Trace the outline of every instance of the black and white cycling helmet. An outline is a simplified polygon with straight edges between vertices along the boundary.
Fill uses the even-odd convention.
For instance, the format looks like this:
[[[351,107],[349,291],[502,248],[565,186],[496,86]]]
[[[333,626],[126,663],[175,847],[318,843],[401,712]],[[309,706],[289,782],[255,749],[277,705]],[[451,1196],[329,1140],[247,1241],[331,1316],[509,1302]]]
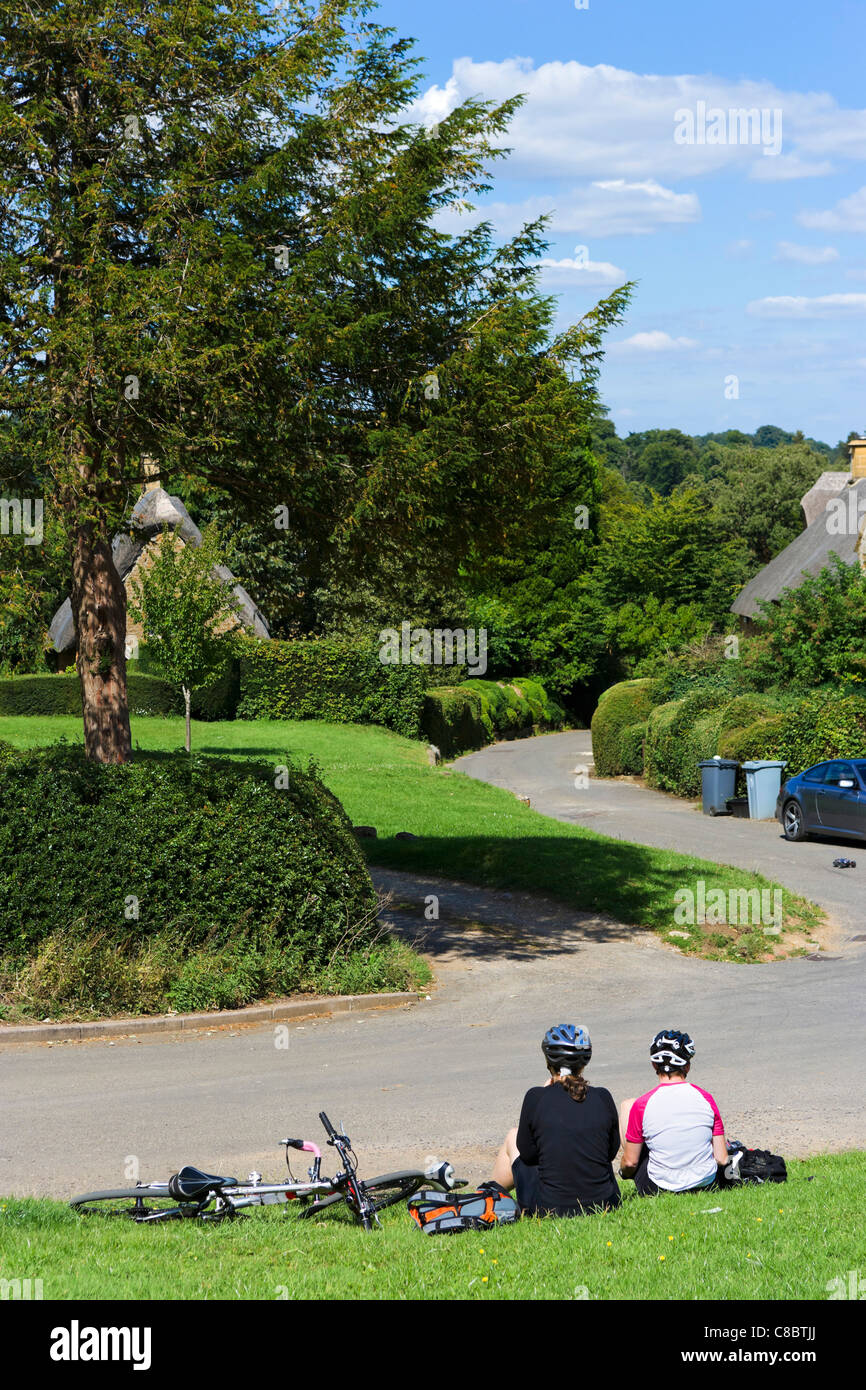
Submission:
[[[592,1054],[592,1045],[588,1031],[580,1025],[562,1024],[549,1028],[542,1041],[542,1050],[549,1065],[559,1067],[561,1071],[571,1067],[582,1068],[590,1061]]]
[[[652,1040],[650,1051],[651,1060],[655,1066],[660,1066],[667,1073],[684,1068],[689,1065],[695,1054],[695,1044],[687,1033],[674,1030],[661,1030]]]

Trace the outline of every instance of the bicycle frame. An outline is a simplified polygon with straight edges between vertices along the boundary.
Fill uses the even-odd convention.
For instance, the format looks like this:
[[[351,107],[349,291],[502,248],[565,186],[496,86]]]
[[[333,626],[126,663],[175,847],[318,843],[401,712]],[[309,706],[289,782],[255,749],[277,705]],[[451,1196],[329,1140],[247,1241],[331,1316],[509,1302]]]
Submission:
[[[280,1140],[280,1147],[285,1147],[287,1166],[289,1148],[313,1154],[306,1182],[292,1179],[278,1183],[262,1183],[258,1174],[252,1174],[246,1183],[209,1189],[204,1195],[187,1203],[179,1203],[176,1209],[141,1215],[140,1222],[193,1218],[208,1220],[220,1220],[248,1207],[279,1204],[295,1200],[307,1202],[314,1198],[330,1196],[344,1191],[348,1194],[352,1206],[365,1229],[379,1223],[375,1210],[365,1195],[363,1184],[357,1177],[357,1166],[348,1136],[335,1130],[325,1114],[321,1111],[320,1118],[329,1135],[328,1143],[335,1148],[343,1163],[343,1170],[331,1178],[321,1176],[322,1152],[314,1142],[290,1139]],[[149,1189],[169,1192],[169,1183],[138,1184]],[[215,1207],[211,1213],[206,1210],[212,1201]]]
[[[84,1194],[70,1203],[75,1211],[88,1215],[98,1212],[126,1216],[140,1223],[181,1219],[216,1221],[232,1217],[250,1207],[299,1202],[299,1218],[315,1217],[321,1212],[344,1204],[367,1231],[379,1226],[379,1211],[413,1194],[425,1180],[439,1190],[448,1191],[457,1186],[465,1186],[465,1180],[455,1178],[452,1165],[432,1159],[425,1169],[412,1169],[383,1175],[364,1181],[358,1176],[357,1161],[348,1135],[335,1129],[324,1111],[318,1116],[343,1166],[332,1178],[321,1175],[322,1152],[314,1142],[290,1138],[282,1140],[289,1174],[283,1181],[263,1182],[260,1173],[251,1171],[246,1182],[229,1181],[189,1166],[182,1169],[167,1182],[138,1182],[134,1188]],[[290,1170],[289,1150],[293,1148],[312,1156],[305,1181],[296,1179]]]

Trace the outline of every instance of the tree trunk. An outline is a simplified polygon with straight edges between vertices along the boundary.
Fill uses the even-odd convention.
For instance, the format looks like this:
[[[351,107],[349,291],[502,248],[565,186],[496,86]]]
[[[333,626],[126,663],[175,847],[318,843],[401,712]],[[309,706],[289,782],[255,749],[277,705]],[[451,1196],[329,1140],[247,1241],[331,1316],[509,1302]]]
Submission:
[[[127,690],[125,646],[126,626],[126,594],[112,557],[110,541],[98,534],[93,522],[79,526],[75,537],[71,601],[77,639],[77,670],[81,682],[85,747],[88,757],[98,762],[117,763],[129,761],[132,755]]]
[[[185,685],[182,686],[185,704],[185,747],[188,754],[191,752],[191,689]]]

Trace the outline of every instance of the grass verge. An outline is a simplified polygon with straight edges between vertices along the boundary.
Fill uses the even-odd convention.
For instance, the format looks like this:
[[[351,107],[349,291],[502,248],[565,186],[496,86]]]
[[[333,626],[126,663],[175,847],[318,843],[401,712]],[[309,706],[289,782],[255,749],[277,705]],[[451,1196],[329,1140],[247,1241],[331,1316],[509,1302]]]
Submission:
[[[710,1194],[627,1200],[618,1212],[569,1220],[532,1220],[479,1235],[469,1232],[445,1240],[425,1237],[413,1227],[403,1206],[384,1213],[382,1230],[368,1234],[336,1217],[312,1225],[273,1209],[262,1209],[241,1220],[215,1227],[180,1221],[161,1227],[78,1217],[61,1202],[33,1199],[0,1201],[0,1279],[41,1279],[44,1299],[311,1299],[450,1300],[454,1299],[727,1300],[820,1300],[847,1295],[852,1270],[862,1275],[862,1195],[866,1174],[866,1152],[854,1152],[790,1162],[788,1183]]]

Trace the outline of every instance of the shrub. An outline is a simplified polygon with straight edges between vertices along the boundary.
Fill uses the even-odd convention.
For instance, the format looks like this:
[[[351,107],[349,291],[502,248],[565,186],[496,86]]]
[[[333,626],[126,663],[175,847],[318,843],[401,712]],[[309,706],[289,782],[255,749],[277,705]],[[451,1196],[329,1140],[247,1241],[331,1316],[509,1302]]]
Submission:
[[[538,679],[515,676],[511,683],[511,688],[529,704],[533,717],[532,721],[534,728],[544,731],[561,729],[567,724],[568,718],[566,710],[550,697],[544,685]]]
[[[822,692],[805,698],[776,716],[756,721],[741,729],[730,731],[723,743],[728,755],[742,761],[750,759],[780,759],[786,763],[785,776],[794,776],[815,763],[838,757],[866,757],[866,700],[858,696],[835,696]]]
[[[170,943],[176,976],[197,952],[232,952],[239,973],[249,952],[277,951],[306,975],[323,968],[339,951],[368,948],[376,938],[375,894],[359,848],[342,808],[313,769],[289,768],[288,787],[278,788],[273,765],[178,755],[141,755],[131,764],[107,766],[87,761],[81,749],[59,745],[0,757],[0,896],[3,900],[0,945],[7,957],[37,958],[63,940],[76,942],[80,958],[93,953],[114,961],[114,973],[140,968],[143,951],[159,959],[160,944]]]
[[[728,638],[712,634],[700,642],[691,643],[682,651],[675,654],[666,653],[643,663],[639,673],[653,676],[657,682],[655,704],[666,703],[702,689],[718,692],[732,698],[738,694],[763,689],[766,683],[765,676],[754,669],[755,638],[743,635],[739,637],[738,658],[728,656]]]
[[[714,755],[721,728],[721,698],[718,692],[698,691],[655,708],[649,716],[645,752],[645,774],[651,785],[685,796],[694,796],[700,791],[701,775],[696,762]]]
[[[77,675],[52,674],[40,674],[17,677],[0,681],[0,715],[31,716],[82,715],[80,682]],[[128,675],[128,697],[131,714],[172,715],[182,712],[182,700],[178,693],[167,683],[153,676],[133,672]]]
[[[528,700],[517,693],[514,686],[476,678],[465,681],[462,688],[475,691],[482,697],[485,723],[491,740],[498,736],[506,738],[513,737],[523,732],[531,733],[534,721],[532,708]]]
[[[236,714],[241,718],[299,719],[316,718],[342,723],[377,723],[413,739],[418,737],[426,689],[426,676],[421,666],[381,663],[377,644],[339,638],[328,638],[299,641],[261,641],[250,638],[237,638],[237,648],[241,655],[240,665],[241,697]]]
[[[805,689],[826,682],[862,684],[866,679],[866,579],[858,564],[848,565],[833,554],[828,565],[816,575],[804,575],[796,588],[785,590],[775,603],[762,602],[755,643],[755,669],[766,681],[793,683]]]
[[[699,688],[681,699],[657,707],[649,717],[645,753],[645,773],[650,784],[683,796],[697,796],[700,792],[702,779],[698,763],[723,751],[727,731],[743,725],[776,710],[780,702],[777,696],[751,692],[728,698],[726,692],[716,689]]]
[[[615,776],[629,770],[625,767],[620,742],[621,735],[624,729],[647,719],[654,703],[656,684],[653,679],[645,678],[621,682],[609,688],[601,697],[591,722],[593,755],[596,773],[601,776]]]
[[[0,995],[3,1017],[91,1017],[95,1014],[175,1012],[242,1007],[258,999],[296,993],[336,994],[419,989],[432,977],[426,962],[401,940],[386,935],[364,947],[346,946],[317,968],[308,968],[299,953],[268,931],[258,941],[240,940],[218,947],[191,947],[183,937],[167,932],[155,938],[117,942],[104,932],[87,933],[73,928],[52,933],[24,959],[0,958]]]
[[[778,738],[785,718],[780,714],[765,718],[761,718],[743,727],[730,729],[724,732],[719,742],[719,753],[722,757],[736,760],[740,762],[769,759],[777,756],[773,749],[778,746]]]
[[[540,682],[519,678],[508,684],[472,678],[459,686],[428,690],[422,720],[423,733],[447,757],[482,746],[498,738],[507,739],[530,733],[536,729],[562,728],[566,718],[565,712],[549,698]]]
[[[628,726],[622,730],[619,740],[620,759],[623,772],[627,774],[642,775],[644,768],[644,749],[647,727],[646,720]]]
[[[191,714],[194,719],[207,722],[230,721],[236,718],[241,693],[240,682],[240,667],[238,661],[233,660],[228,663],[226,670],[220,679],[212,684],[193,690],[191,701]]]
[[[487,701],[476,691],[461,686],[427,690],[422,711],[422,727],[424,735],[447,758],[483,745],[492,740],[492,727]]]

